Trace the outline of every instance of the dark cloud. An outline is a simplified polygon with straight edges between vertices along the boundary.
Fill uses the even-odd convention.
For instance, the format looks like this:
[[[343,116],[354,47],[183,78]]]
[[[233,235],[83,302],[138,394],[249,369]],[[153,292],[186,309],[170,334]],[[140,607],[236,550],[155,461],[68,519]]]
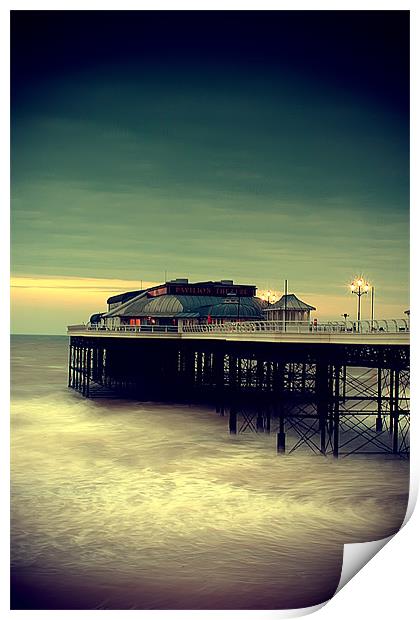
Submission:
[[[409,127],[408,122],[408,12],[389,11],[287,12],[126,12],[12,11],[12,167],[13,271],[20,273],[159,280],[164,271],[193,278],[230,277],[272,286],[287,276],[304,290],[332,291],[359,271],[368,272],[389,299],[408,300]]]

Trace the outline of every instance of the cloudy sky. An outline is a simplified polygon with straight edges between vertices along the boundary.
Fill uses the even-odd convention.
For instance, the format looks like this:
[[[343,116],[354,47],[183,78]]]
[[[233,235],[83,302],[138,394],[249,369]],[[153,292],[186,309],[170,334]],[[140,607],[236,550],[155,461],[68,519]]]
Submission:
[[[375,284],[377,317],[401,317],[409,305],[408,277],[409,175],[408,12],[130,12],[18,12],[12,12],[12,331],[19,333],[64,333],[66,324],[85,321],[92,312],[104,310],[108,295],[168,278],[189,277],[191,281],[226,278],[280,292],[287,277],[290,290],[317,307],[318,318],[338,318],[344,311],[355,317],[356,301],[345,285],[361,272]],[[368,317],[369,302],[365,298],[363,312]]]

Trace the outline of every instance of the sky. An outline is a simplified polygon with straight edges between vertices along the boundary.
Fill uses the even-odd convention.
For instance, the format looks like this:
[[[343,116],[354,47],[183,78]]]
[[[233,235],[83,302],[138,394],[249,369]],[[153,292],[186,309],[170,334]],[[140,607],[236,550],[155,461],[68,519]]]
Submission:
[[[13,11],[11,18],[11,200],[12,333],[65,333],[66,325],[86,321],[93,312],[106,310],[106,299],[112,294],[178,277],[188,277],[191,281],[228,279],[281,293],[285,277],[291,291],[315,307],[318,319],[337,319],[345,312],[356,319],[356,299],[347,285],[361,273],[375,286],[376,318],[402,317],[409,306],[409,13],[405,11],[312,11],[217,12]],[[362,318],[371,316],[368,296],[362,302]]]

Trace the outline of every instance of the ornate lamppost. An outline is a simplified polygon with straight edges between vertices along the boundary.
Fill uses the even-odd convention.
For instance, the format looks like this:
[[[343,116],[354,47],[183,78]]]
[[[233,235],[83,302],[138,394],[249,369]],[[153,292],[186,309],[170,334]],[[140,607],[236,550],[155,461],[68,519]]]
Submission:
[[[358,330],[360,325],[361,315],[361,297],[369,292],[369,282],[365,281],[363,277],[359,277],[351,283],[350,287],[352,294],[356,294],[358,298],[357,305],[357,312]]]
[[[260,299],[262,299],[266,304],[267,308],[268,308],[276,302],[277,297],[277,293],[270,290],[265,290],[267,291],[262,291],[260,294]]]
[[[273,304],[275,304],[277,300],[278,294],[274,291],[269,290],[265,290],[260,293],[259,297],[265,304],[266,320],[274,320],[272,316],[271,317],[269,316],[273,313],[268,312]]]

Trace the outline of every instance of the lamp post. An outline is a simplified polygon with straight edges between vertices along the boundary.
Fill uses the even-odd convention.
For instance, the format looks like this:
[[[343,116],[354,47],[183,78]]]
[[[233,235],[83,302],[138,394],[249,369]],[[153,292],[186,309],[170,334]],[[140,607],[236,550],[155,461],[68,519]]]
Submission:
[[[368,293],[369,289],[369,282],[365,281],[363,277],[359,277],[351,283],[350,287],[352,294],[356,294],[358,298],[357,305],[357,310],[358,332],[360,328],[361,312],[361,298],[363,295]]]
[[[373,330],[374,312],[374,286],[372,286],[371,289],[371,327]]]
[[[289,280],[285,279],[284,284],[284,331],[288,330],[287,329],[287,308],[288,288],[288,281]]]
[[[266,302],[267,306],[267,308],[270,308],[270,306],[275,304],[277,300],[277,293],[274,291],[268,290],[264,292],[263,291],[261,298],[262,300]]]

